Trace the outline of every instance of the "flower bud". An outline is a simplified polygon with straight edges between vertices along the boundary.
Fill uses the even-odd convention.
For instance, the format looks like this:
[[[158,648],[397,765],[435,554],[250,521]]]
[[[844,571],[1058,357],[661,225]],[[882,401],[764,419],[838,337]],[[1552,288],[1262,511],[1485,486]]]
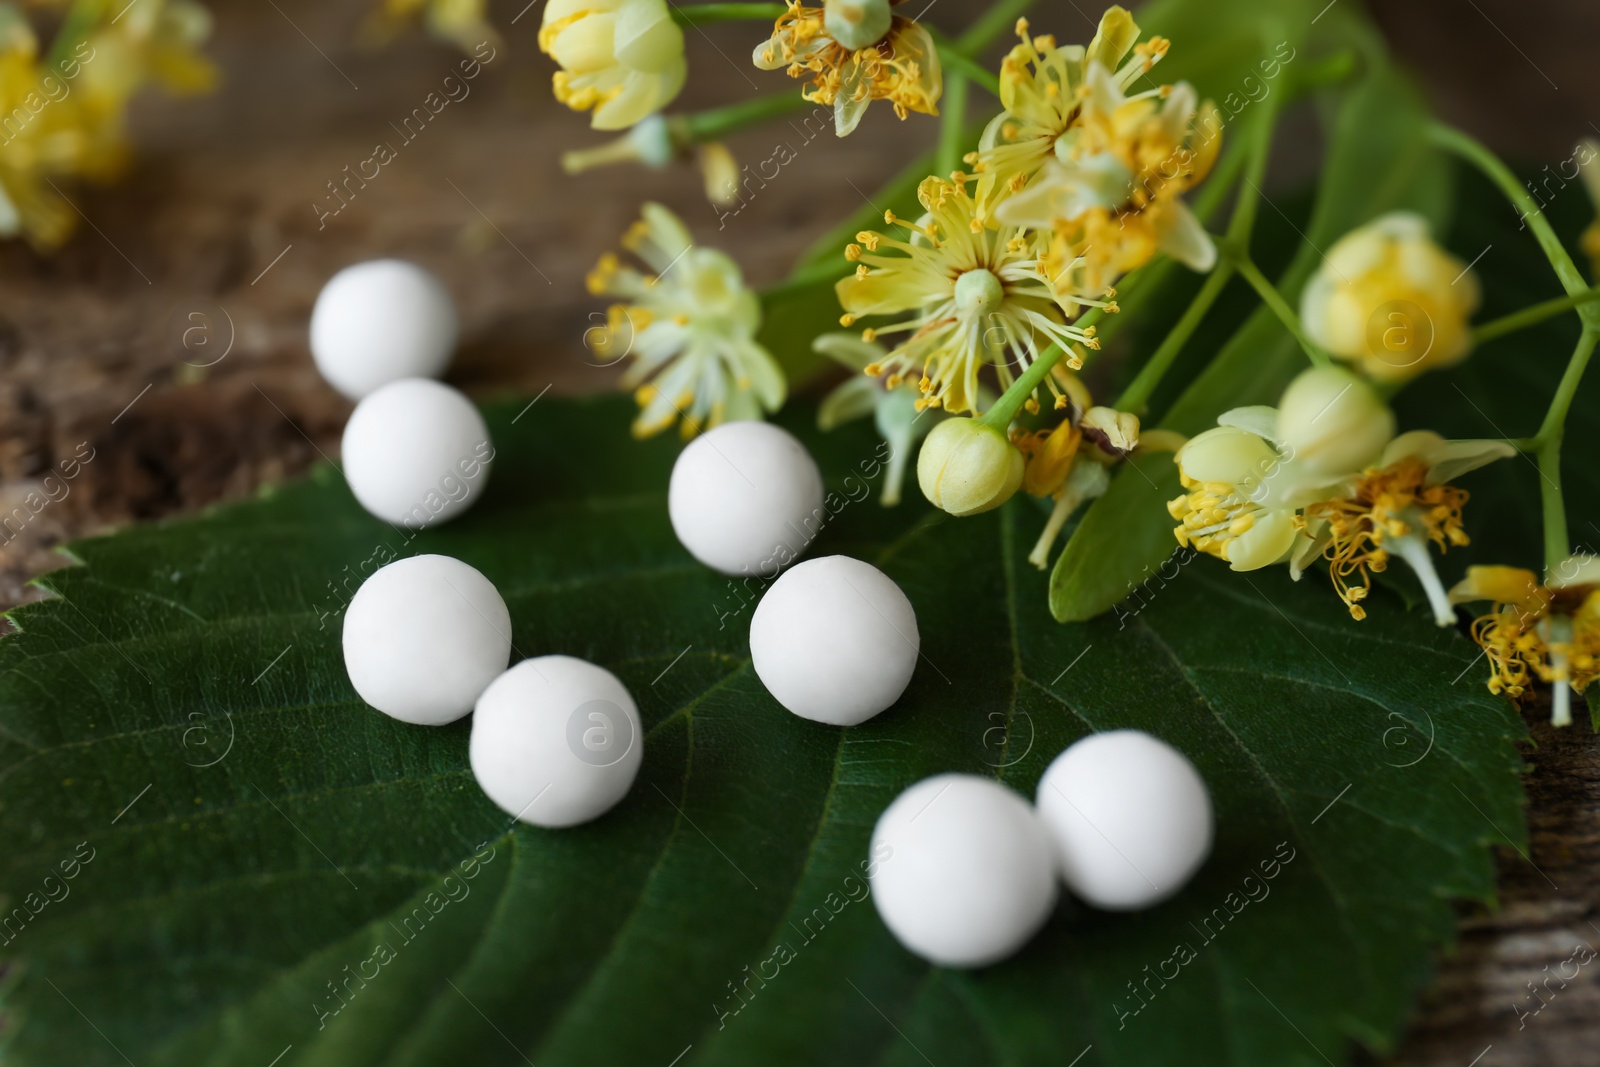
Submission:
[[[920,451],[917,463],[918,482],[930,503],[953,515],[964,516],[980,513],[1000,506],[1016,492],[1022,481],[1024,462],[1021,452],[999,431],[973,417],[948,418],[932,429]]]
[[[1412,213],[1394,211],[1350,232],[1330,247],[1324,262],[1303,291],[1300,311],[1305,330],[1312,340],[1336,357],[1357,363],[1364,373],[1375,380],[1404,381],[1429,368],[1448,366],[1466,357],[1472,345],[1468,320],[1479,302],[1479,287],[1468,266],[1432,241],[1426,220]]]
[[[830,36],[841,45],[852,50],[860,50],[874,45],[888,33],[892,19],[888,0],[824,0],[824,26]]]
[[[1395,433],[1394,415],[1368,384],[1345,370],[1319,366],[1303,372],[1288,386],[1278,406],[1277,428],[1279,443],[1302,468],[1312,473],[1333,475],[1359,471],[1376,460]]]

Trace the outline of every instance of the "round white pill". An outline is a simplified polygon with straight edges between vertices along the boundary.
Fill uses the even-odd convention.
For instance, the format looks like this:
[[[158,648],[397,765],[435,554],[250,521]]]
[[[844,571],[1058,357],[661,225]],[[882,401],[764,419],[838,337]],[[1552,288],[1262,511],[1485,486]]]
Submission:
[[[480,694],[505,668],[511,648],[509,611],[492,583],[473,567],[451,557],[430,554],[403,558],[382,567],[365,580],[347,606],[342,639],[347,675],[362,700],[400,721],[426,725],[447,724],[471,711]]]
[[[434,275],[417,265],[397,259],[381,259],[356,264],[339,271],[325,284],[314,305],[310,323],[310,347],[318,370],[335,389],[352,400],[358,400],[385,384],[408,377],[437,377],[447,368],[458,338],[457,315],[449,293]]]
[[[903,792],[880,816],[872,836],[870,878],[873,902],[887,927],[906,948],[937,965],[976,968],[999,961],[1017,951],[1048,920],[1058,892],[1048,839],[1028,802],[992,779],[962,774],[943,774],[920,781]]]
[[[1059,754],[1046,770],[1037,788],[1037,805],[1040,817],[1051,837],[1064,881],[1077,896],[1101,909],[1122,911],[1145,908],[1173,895],[1188,881],[1209,854],[1213,836],[1213,811],[1205,783],[1191,762],[1175,748],[1147,733],[1129,729],[1097,733],[1081,739]]]
[[[785,430],[759,420],[725,423],[699,436],[684,448],[675,463],[669,483],[669,516],[678,539],[697,560],[725,574],[771,577],[799,556],[823,521],[823,485],[819,469],[803,445]]]
[[[343,472],[355,497],[370,514],[393,524],[417,528],[448,520],[466,510],[484,491],[494,451],[485,420],[471,402],[456,389],[427,379],[412,378],[385,385],[359,402],[346,425],[341,448]]]
[[[780,576],[765,593],[752,616],[749,642],[755,672],[775,699],[793,713],[825,724],[856,726],[894,704],[909,684],[918,658],[919,638],[914,608],[894,581],[871,565],[847,556],[829,556],[802,562]]]
[[[599,817],[626,796],[642,763],[643,731],[634,702],[623,684],[606,669],[571,656],[551,655],[522,661],[493,681],[477,701],[469,748],[470,763],[479,785],[493,802],[516,819],[549,829],[571,826]]]

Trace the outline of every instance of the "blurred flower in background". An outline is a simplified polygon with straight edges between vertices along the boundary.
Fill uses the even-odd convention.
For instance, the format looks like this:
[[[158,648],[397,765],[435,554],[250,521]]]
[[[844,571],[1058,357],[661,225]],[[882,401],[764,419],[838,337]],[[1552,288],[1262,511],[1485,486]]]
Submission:
[[[81,1],[70,6],[49,51],[41,56],[36,31],[15,4],[0,4],[0,236],[22,236],[41,251],[59,246],[70,235],[77,216],[59,188],[56,179],[111,180],[124,170],[130,155],[124,122],[129,101],[146,83],[155,82],[174,95],[201,93],[214,87],[217,69],[197,51],[211,30],[211,16],[205,7],[187,0],[143,0],[114,14],[107,4]]]
[[[680,91],[688,74],[682,30],[672,19],[665,0],[549,0],[538,37],[539,47],[563,68],[552,76],[556,99],[575,110],[592,111],[591,127],[602,130],[625,130],[667,105]]]
[[[467,52],[483,41],[498,46],[500,38],[486,18],[487,0],[381,0],[379,7],[371,13],[363,24],[360,33],[361,42],[372,47],[380,47],[389,43],[403,30],[420,19],[429,33],[438,38],[453,43]]]
[[[632,356],[633,362],[622,382],[634,388],[641,410],[632,427],[636,437],[652,436],[680,419],[685,438],[724,421],[756,419],[781,407],[786,394],[785,376],[769,352],[753,339],[761,321],[758,297],[745,287],[739,267],[724,252],[694,245],[682,221],[660,204],[648,203],[621,242],[656,273],[647,275],[622,265],[615,254],[605,254],[588,277],[589,292],[627,301],[612,306],[594,351],[614,362]]]

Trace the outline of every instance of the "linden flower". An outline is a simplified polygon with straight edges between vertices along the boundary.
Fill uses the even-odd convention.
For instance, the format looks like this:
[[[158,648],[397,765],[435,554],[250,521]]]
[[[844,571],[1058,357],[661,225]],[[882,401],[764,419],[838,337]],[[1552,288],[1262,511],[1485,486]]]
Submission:
[[[1403,381],[1429,369],[1450,366],[1466,357],[1472,344],[1468,321],[1479,302],[1479,286],[1467,266],[1431,241],[1427,221],[1407,211],[1386,214],[1336,241],[1302,294],[1300,313],[1307,336],[1337,358],[1353,362],[1369,377],[1383,381]]]
[[[1134,451],[1173,450],[1182,440],[1166,431],[1152,431],[1142,440],[1139,419],[1133,414],[1093,405],[1088,390],[1076,376],[1062,370],[1057,376],[1068,399],[1068,417],[1051,429],[1017,434],[1016,443],[1025,456],[1022,489],[1034,496],[1053,498],[1056,502],[1045,528],[1027,559],[1041,570],[1047,567],[1051,547],[1065,524],[1083,503],[1103,495],[1110,485],[1110,468]]]
[[[70,23],[82,39],[57,37],[48,64],[37,63],[37,42],[26,21],[18,14],[0,19],[0,112],[7,120],[0,146],[0,236],[23,235],[36,247],[50,249],[67,239],[77,215],[52,184],[57,177],[113,178],[129,156],[123,121],[131,97],[148,82],[155,81],[176,95],[205,91],[214,85],[216,69],[195,50],[208,35],[212,23],[206,8],[186,0],[151,0],[103,25]]]
[[[1434,568],[1428,548],[1430,542],[1442,551],[1470,543],[1462,525],[1461,512],[1470,494],[1448,483],[1450,479],[1516,452],[1505,441],[1485,440],[1448,441],[1431,431],[1412,431],[1390,441],[1376,465],[1363,471],[1350,493],[1305,506],[1303,524],[1310,537],[1295,553],[1291,570],[1296,578],[1318,553],[1327,558],[1334,587],[1357,621],[1367,614],[1361,603],[1371,591],[1370,573],[1384,571],[1391,556],[1398,556],[1414,570],[1423,585],[1439,627],[1454,625],[1455,617],[1449,599]]]
[[[1376,460],[1395,430],[1393,415],[1368,385],[1342,370],[1313,368],[1301,373],[1286,389],[1278,407],[1256,406],[1233,409],[1218,417],[1218,427],[1199,434],[1177,450],[1176,458],[1185,494],[1169,502],[1167,511],[1181,524],[1174,532],[1180,544],[1224,559],[1235,570],[1252,570],[1287,560],[1302,524],[1296,511],[1315,502],[1353,493],[1361,467]]]
[[[753,64],[763,71],[784,68],[791,78],[810,78],[810,89],[801,91],[805,99],[834,107],[836,135],[844,138],[856,128],[871,100],[889,100],[900,120],[913,111],[935,116],[942,89],[942,75],[937,51],[929,31],[911,19],[893,15],[880,30],[889,6],[884,0],[831,1],[826,8],[806,7],[797,0],[789,0],[788,10],[777,18],[771,38],[754,49]]]
[[[979,197],[986,205],[997,195],[1016,191],[1056,154],[1058,141],[1077,119],[1090,66],[1097,65],[1114,72],[1114,80],[1125,89],[1149,70],[1165,55],[1170,43],[1159,36],[1135,48],[1140,32],[1130,13],[1118,5],[1103,13],[1097,31],[1087,48],[1077,45],[1057,46],[1052,36],[1029,37],[1027,19],[1018,19],[1014,30],[1021,41],[1003,60],[999,77],[1002,112],[985,127],[977,152],[968,160],[983,177]]]
[[[538,37],[539,47],[564,68],[552,76],[555,98],[575,110],[592,110],[591,127],[603,130],[626,129],[668,104],[682,88],[687,71],[682,30],[672,19],[665,0],[549,0]]]
[[[635,358],[622,382],[634,388],[642,409],[632,427],[638,438],[658,433],[682,416],[681,430],[685,438],[724,421],[758,419],[782,405],[786,391],[784,375],[771,354],[753,339],[761,320],[758,297],[745,288],[738,266],[722,251],[695,246],[681,220],[659,204],[647,203],[621,243],[657,273],[648,276],[621,265],[614,254],[605,254],[587,278],[590,293],[619,297],[628,302],[610,307],[607,324],[593,348],[612,359]]]
[[[1175,457],[1185,493],[1167,504],[1168,513],[1181,524],[1173,531],[1179,544],[1223,559],[1236,571],[1254,570],[1287,560],[1298,534],[1297,508],[1339,491],[1340,478],[1316,477],[1278,448],[1271,440],[1247,429],[1225,423],[1195,436],[1177,450]]]
[[[895,323],[862,332],[868,342],[887,334],[910,333],[882,362],[866,367],[868,375],[887,373],[891,389],[915,372],[922,395],[919,405],[944,408],[954,414],[976,409],[979,369],[992,362],[1004,387],[1013,381],[1013,367],[1024,369],[1053,341],[1071,354],[1076,343],[1097,350],[1094,329],[1072,327],[1051,291],[1040,257],[1041,237],[1010,225],[994,229],[975,224],[975,205],[965,186],[972,178],[957,172],[948,180],[929,176],[918,187],[918,198],[926,212],[921,222],[908,224],[886,211],[885,222],[908,229],[908,241],[865,230],[845,250],[846,259],[858,263],[856,274],[840,280],[835,289],[846,314],[839,320],[847,328],[864,316],[908,315]],[[1060,406],[1066,403],[1053,379],[1046,379]],[[1107,300],[1084,301],[1114,312],[1117,305]],[[1075,369],[1082,361],[1074,352],[1067,361]]]
[[[1221,147],[1215,107],[1199,104],[1194,89],[1184,82],[1127,96],[1121,78],[1097,62],[1090,62],[1084,84],[1076,91],[1082,102],[1072,126],[1054,140],[1054,155],[1024,188],[1020,170],[1007,185],[1022,190],[998,202],[994,214],[1004,224],[1053,230],[1051,282],[1056,294],[1080,300],[1097,295],[1162,251],[1196,271],[1209,271],[1216,261],[1216,250],[1209,235],[1180,196],[1208,174]]]
[[[1485,600],[1493,602],[1492,610],[1474,621],[1472,633],[1490,663],[1491,674],[1487,685],[1491,692],[1504,693],[1519,701],[1530,693],[1533,677],[1552,685],[1552,725],[1565,726],[1571,724],[1571,693],[1583,693],[1600,675],[1600,556],[1574,555],[1553,568],[1555,575],[1543,586],[1532,572],[1505,566],[1473,566],[1449,594],[1451,604]]]

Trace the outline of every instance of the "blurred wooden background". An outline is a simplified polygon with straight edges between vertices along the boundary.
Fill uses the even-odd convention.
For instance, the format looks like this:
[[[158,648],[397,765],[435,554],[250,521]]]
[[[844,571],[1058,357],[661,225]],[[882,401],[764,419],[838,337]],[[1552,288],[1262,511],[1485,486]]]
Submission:
[[[362,3],[218,1],[216,34],[207,50],[225,74],[219,93],[181,102],[148,95],[135,110],[136,167],[116,188],[66,190],[87,220],[68,247],[46,259],[13,242],[0,248],[0,514],[11,512],[49,467],[88,441],[97,451],[69,491],[0,549],[0,606],[29,598],[26,580],[63,562],[52,547],[76,536],[242,497],[334,453],[349,406],[315,375],[306,348],[306,318],[322,281],[348,262],[397,254],[434,268],[456,296],[465,338],[449,379],[475,395],[607,389],[612,373],[585,362],[582,337],[599,305],[583,291],[583,273],[614,244],[644,198],[659,199],[681,213],[703,241],[735,251],[752,284],[772,282],[807,244],[869,192],[935,135],[927,120],[901,123],[875,106],[855,137],[813,141],[721,232],[693,171],[608,168],[572,181],[559,172],[558,153],[602,139],[549,97],[550,64],[534,45],[542,8],[523,0],[496,3],[491,17],[505,39],[465,99],[452,103],[323,229],[312,206],[398,122],[456,67],[458,51],[415,34],[376,54],[352,47]],[[1600,949],[1600,755],[1586,726],[1558,734],[1535,723],[1529,786],[1535,868],[1507,852],[1498,912],[1463,908],[1459,951],[1448,959],[1394,1062],[1430,1067],[1538,1067],[1600,1063],[1600,979],[1588,968],[1541,1010],[1529,991],[1581,941]],[[1441,113],[1508,154],[1533,161],[1566,159],[1576,136],[1600,134],[1600,11],[1592,0],[1391,0],[1373,6],[1395,49],[1417,72]],[[785,78],[751,69],[749,27],[688,31],[692,78],[677,106],[686,110],[785,87]],[[767,158],[774,137],[758,130],[731,142],[743,161]],[[1067,35],[1090,17],[1071,5],[1033,20]],[[973,0],[946,0],[937,21],[958,28],[979,5]],[[213,332],[177,340],[199,309]]]

